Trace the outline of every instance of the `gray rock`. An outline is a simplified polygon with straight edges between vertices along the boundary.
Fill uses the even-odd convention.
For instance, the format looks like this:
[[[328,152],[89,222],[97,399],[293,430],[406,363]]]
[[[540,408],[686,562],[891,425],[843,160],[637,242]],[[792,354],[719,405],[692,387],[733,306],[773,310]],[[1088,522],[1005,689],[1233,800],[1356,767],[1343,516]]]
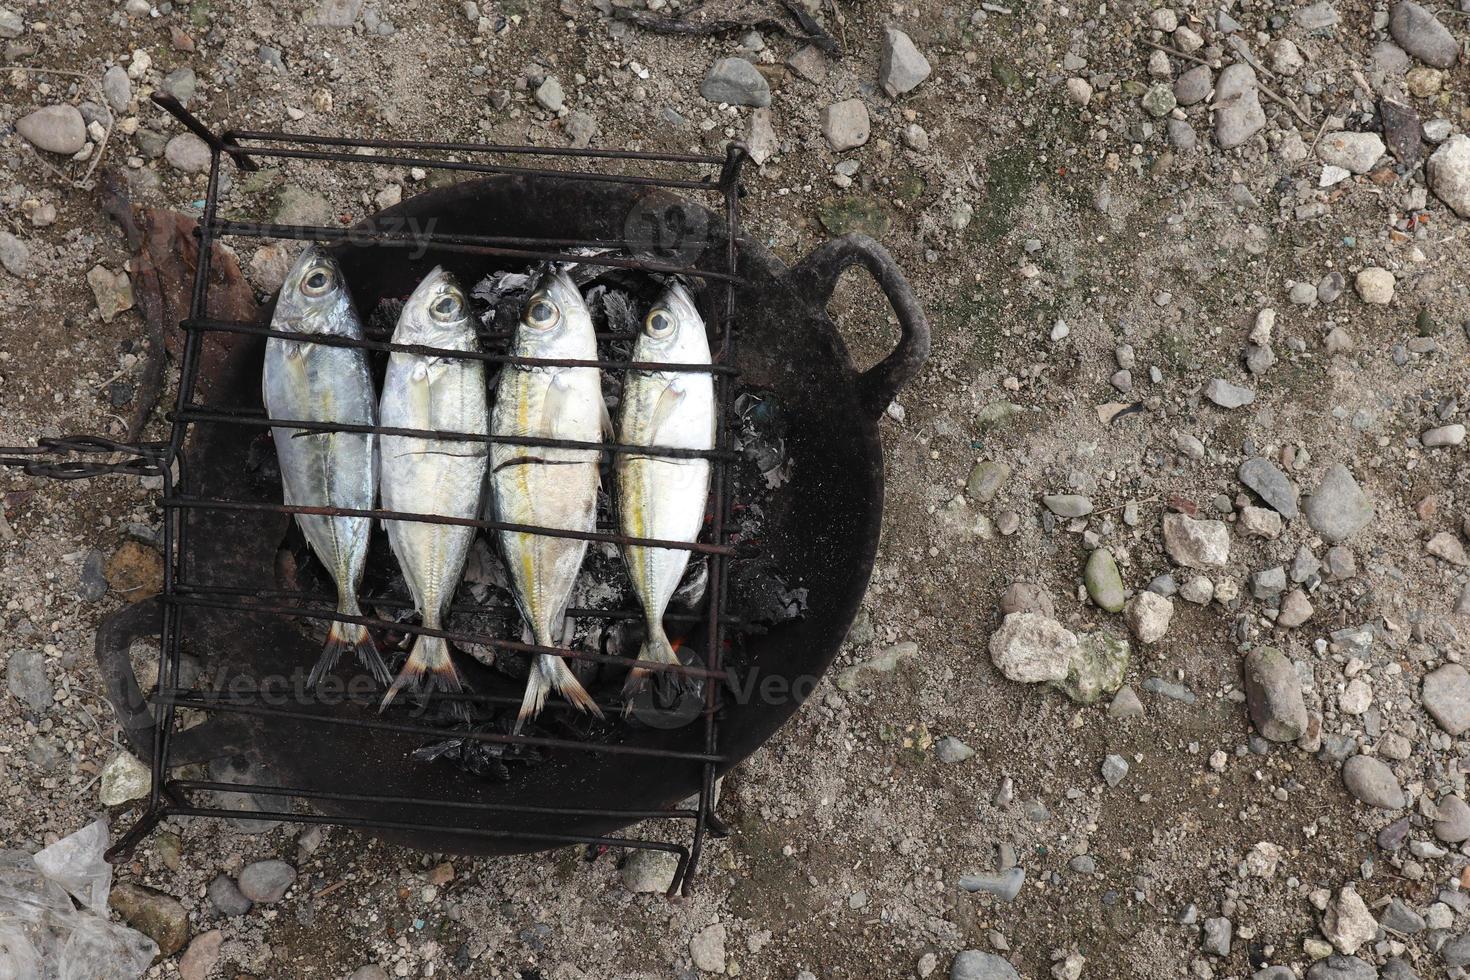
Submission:
[[[40,650],[22,649],[11,653],[7,667],[7,688],[11,694],[37,715],[45,713],[53,703],[53,687],[47,675],[44,656]]]
[[[1051,619],[1056,618],[1055,603],[1045,587],[1034,583],[1016,582],[1007,587],[1001,596],[998,604],[1000,612],[1003,617],[1016,612],[1032,612]]]
[[[72,155],[82,150],[87,141],[86,124],[81,112],[75,107],[68,104],[58,104],[37,109],[17,121],[15,125],[16,130],[22,137],[41,150],[59,154]]]
[[[1324,163],[1337,166],[1356,174],[1367,173],[1385,152],[1385,143],[1376,133],[1341,131],[1324,135],[1317,145],[1318,156]]]
[[[1252,577],[1252,594],[1259,599],[1269,599],[1281,595],[1285,590],[1287,582],[1285,569],[1281,565],[1255,573]]]
[[[1430,187],[1441,200],[1463,218],[1470,219],[1470,136],[1457,134],[1444,141],[1430,157],[1426,164],[1426,174]]]
[[[0,264],[9,274],[18,278],[26,277],[29,269],[30,255],[29,245],[9,231],[0,231]]]
[[[1018,612],[1006,615],[1000,628],[990,637],[989,648],[992,660],[1007,678],[1024,683],[1065,680],[1079,648],[1077,636],[1054,620],[1032,612]]]
[[[102,79],[102,88],[104,96],[109,106],[116,112],[120,113],[126,111],[132,99],[132,85],[125,69],[118,65],[113,65],[108,68]]]
[[[558,77],[553,74],[544,78],[534,91],[534,99],[540,107],[549,112],[558,113],[565,107],[565,94]]]
[[[1207,97],[1213,85],[1213,73],[1208,65],[1197,65],[1182,73],[1174,84],[1173,91],[1177,104],[1187,107],[1195,105]]]
[[[885,40],[880,60],[879,81],[884,91],[891,97],[896,97],[912,90],[924,81],[931,73],[931,65],[906,33],[889,27],[885,34]]]
[[[1084,583],[1088,593],[1094,604],[1105,611],[1115,613],[1122,611],[1126,598],[1123,582],[1117,565],[1110,551],[1105,548],[1097,548],[1090,554],[1084,570]]]
[[[1044,506],[1055,515],[1068,519],[1082,517],[1091,513],[1093,509],[1093,503],[1088,497],[1075,494],[1053,494],[1043,496],[1042,501]]]
[[[1339,21],[1339,15],[1330,0],[1319,0],[1319,2],[1296,9],[1293,13],[1293,20],[1301,27],[1306,30],[1324,30],[1335,26]]]
[[[240,890],[233,879],[226,875],[220,874],[207,887],[207,896],[212,906],[221,914],[227,916],[240,916],[247,913],[254,904]]]
[[[1124,720],[1142,716],[1144,712],[1143,707],[1132,687],[1126,686],[1121,687],[1110,703],[1108,710],[1109,717],[1119,720]]]
[[[967,480],[966,493],[970,498],[982,502],[990,502],[1011,474],[1011,467],[1004,462],[984,460],[976,463]]]
[[[17,38],[23,34],[25,29],[25,21],[20,14],[8,8],[0,8],[0,38],[11,39]]]
[[[1020,976],[1008,961],[995,954],[977,950],[963,950],[956,955],[950,970],[950,980],[1020,980]]]
[[[1325,472],[1319,485],[1307,501],[1304,512],[1309,525],[1330,543],[1339,544],[1373,520],[1375,506],[1347,468],[1342,463],[1334,463]]]
[[[1318,961],[1307,970],[1306,980],[1378,980],[1378,973],[1372,965],[1357,957],[1334,953],[1326,958]]]
[[[176,135],[170,139],[164,150],[165,160],[172,166],[185,173],[202,173],[208,171],[211,163],[211,152],[209,146],[202,139],[190,132],[183,132]]]
[[[1125,619],[1130,629],[1138,640],[1145,644],[1156,643],[1165,636],[1173,616],[1173,604],[1168,598],[1153,591],[1145,591],[1136,595],[1128,605]]]
[[[1380,980],[1421,980],[1420,976],[1407,962],[1399,958],[1395,957],[1387,960],[1381,969],[1379,975]]]
[[[1025,881],[1025,870],[1018,865],[1002,872],[973,873],[960,876],[959,887],[968,892],[979,892],[992,895],[1002,902],[1012,902],[1019,893]]]
[[[1407,801],[1397,778],[1389,767],[1379,759],[1362,755],[1354,755],[1343,764],[1342,774],[1345,785],[1350,794],[1360,801],[1380,809],[1393,810],[1404,807]]]
[[[1073,857],[1068,863],[1068,867],[1075,872],[1079,874],[1094,874],[1096,871],[1096,860],[1090,855],[1084,854]]]
[[[1258,83],[1254,70],[1242,61],[1224,67],[1216,84],[1214,125],[1216,142],[1223,149],[1231,149],[1242,145],[1265,126],[1266,118],[1259,100]]]
[[[1341,272],[1334,270],[1324,275],[1317,285],[1319,301],[1325,304],[1333,303],[1343,294],[1346,284],[1345,278]]]
[[[1428,64],[1440,68],[1452,68],[1457,60],[1459,48],[1454,35],[1428,10],[1411,0],[1402,0],[1391,9],[1389,25],[1390,34],[1404,50]]]
[[[1170,144],[1177,150],[1183,152],[1191,151],[1196,147],[1198,138],[1195,131],[1188,121],[1170,118],[1167,122],[1166,127]]]
[[[1162,82],[1150,86],[1140,100],[1141,105],[1153,118],[1162,118],[1168,115],[1177,105],[1172,86]]]
[[[1281,966],[1268,966],[1251,975],[1251,980],[1296,980],[1296,975],[1289,967]]]
[[[1458,736],[1470,728],[1470,672],[1457,664],[1446,664],[1424,676],[1423,697],[1424,709],[1450,735]]]
[[[868,141],[870,133],[870,122],[866,106],[860,99],[852,98],[825,107],[820,114],[820,128],[832,149],[837,152],[842,152],[862,146]]]
[[[744,106],[765,107],[770,105],[771,95],[767,81],[750,61],[740,58],[729,57],[718,60],[711,68],[700,87],[700,95],[709,102]]]
[[[1119,755],[1110,754],[1105,757],[1101,769],[1101,773],[1106,784],[1110,787],[1117,787],[1128,773],[1130,768],[1128,761]]]
[[[186,66],[175,70],[163,78],[160,87],[167,94],[172,96],[186,107],[193,98],[197,90],[197,78],[192,68]]]
[[[948,764],[956,764],[964,761],[975,755],[974,750],[963,741],[952,736],[945,736],[936,743],[936,757],[942,762]]]
[[[1462,934],[1446,943],[1440,950],[1441,959],[1447,968],[1460,968],[1470,965],[1470,934]]]
[[[1255,399],[1255,392],[1248,388],[1236,385],[1219,378],[1211,379],[1204,387],[1203,393],[1210,401],[1221,408],[1232,409],[1243,407],[1252,403]]]
[[[1293,482],[1272,462],[1262,457],[1251,457],[1241,464],[1238,473],[1240,481],[1259,496],[1264,503],[1288,519],[1295,519],[1298,515],[1299,490]]]
[[[1324,937],[1334,945],[1340,953],[1351,955],[1374,938],[1378,931],[1378,924],[1355,889],[1351,887],[1343,887],[1325,911],[1321,928]]]
[[[351,29],[362,9],[365,0],[321,0],[315,10],[310,22],[316,26],[340,29]]]
[[[280,900],[296,880],[297,872],[291,865],[279,860],[266,860],[247,865],[239,875],[238,886],[241,893],[253,902],[261,904],[272,904]]]
[[[1205,952],[1224,957],[1229,955],[1233,936],[1233,925],[1230,919],[1223,917],[1205,919],[1202,925],[1204,936],[1202,946]]]
[[[579,149],[588,147],[598,132],[599,126],[594,116],[586,112],[574,111],[567,116],[563,128],[573,147]]]
[[[279,193],[277,206],[273,215],[273,221],[281,224],[314,225],[318,226],[329,224],[331,220],[331,210],[326,198],[319,194],[308,191],[296,185],[286,185]]]
[[[360,967],[351,974],[348,980],[390,980],[389,974],[380,966],[376,964],[369,964]]]
[[[1161,695],[1188,704],[1194,704],[1197,699],[1191,690],[1182,684],[1170,681],[1161,677],[1151,677],[1142,682],[1141,686],[1145,692]]]
[[[85,601],[94,602],[104,597],[108,589],[103,556],[99,550],[93,549],[86,555],[80,574],[77,595]]]
[[[1438,839],[1447,844],[1458,844],[1470,839],[1470,807],[1459,795],[1447,795],[1438,802],[1432,830]]]
[[[678,856],[664,850],[634,849],[621,868],[621,877],[624,887],[634,893],[665,894],[672,885],[678,866]]]
[[[1379,915],[1379,923],[1385,928],[1401,934],[1416,934],[1425,928],[1425,919],[1398,898],[1394,898]]]
[[[1303,589],[1297,588],[1288,593],[1281,601],[1276,622],[1277,626],[1284,628],[1294,628],[1302,625],[1310,619],[1315,612],[1314,608]]]
[[[1230,553],[1230,535],[1227,525],[1220,521],[1210,520],[1196,520],[1184,514],[1168,513],[1163,516],[1163,537],[1166,550],[1174,561],[1186,567],[1202,569],[1227,565]]]
[[[1260,647],[1248,654],[1243,663],[1244,683],[1249,713],[1253,724],[1264,738],[1277,742],[1293,742],[1307,731],[1309,720],[1302,692],[1302,684],[1294,666],[1281,650],[1271,647]]]

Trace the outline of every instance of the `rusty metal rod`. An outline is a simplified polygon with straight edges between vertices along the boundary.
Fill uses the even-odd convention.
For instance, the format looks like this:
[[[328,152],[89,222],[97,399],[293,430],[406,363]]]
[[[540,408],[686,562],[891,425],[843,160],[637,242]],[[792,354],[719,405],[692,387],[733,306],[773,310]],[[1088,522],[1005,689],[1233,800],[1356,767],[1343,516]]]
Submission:
[[[444,142],[416,140],[362,139],[261,131],[231,131],[223,135],[225,139],[248,140],[260,142],[296,143],[305,145],[361,147],[381,149],[428,150],[451,152],[489,152],[516,155],[540,155],[606,159],[625,159],[655,162],[686,163],[719,166],[725,163],[727,157],[689,154],[668,154],[649,151],[616,150],[564,147],[548,147],[521,145]],[[361,155],[343,153],[344,161],[355,160]]]

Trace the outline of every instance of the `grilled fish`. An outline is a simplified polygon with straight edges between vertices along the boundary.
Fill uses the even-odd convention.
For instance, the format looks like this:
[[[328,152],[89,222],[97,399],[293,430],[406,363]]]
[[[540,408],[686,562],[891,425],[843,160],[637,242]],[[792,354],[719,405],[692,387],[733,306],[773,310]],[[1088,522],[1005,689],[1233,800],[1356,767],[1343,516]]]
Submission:
[[[491,496],[498,521],[577,531],[594,530],[600,458],[597,450],[523,446],[492,443]],[[606,415],[597,368],[506,365],[500,375],[490,430],[495,435],[598,442]],[[583,540],[501,530],[497,538],[531,642],[554,647],[589,542]],[[516,356],[584,360],[596,360],[596,340],[590,314],[580,292],[564,271],[549,271],[539,278],[514,333],[513,352]],[[542,654],[533,662],[516,726],[540,712],[551,689],[558,690],[581,710],[602,714],[562,657]]]
[[[321,423],[375,425],[378,415],[366,351],[272,337],[267,341],[262,382],[263,403],[270,418]],[[284,501],[287,505],[371,510],[377,493],[376,437],[369,433],[272,428],[282,477]],[[313,244],[301,253],[281,286],[271,325],[273,330],[296,334],[362,339],[362,328],[338,263]],[[357,589],[364,570],[372,522],[370,518],[296,514],[296,520],[308,542],[337,585],[339,615],[360,616]],[[343,652],[353,650],[364,667],[385,684],[390,676],[365,625],[333,620],[321,657],[309,676],[313,686],[334,667]]]
[[[381,441],[383,503],[386,510],[473,519],[479,511],[488,454],[485,442],[384,435]],[[482,361],[396,352],[390,355],[381,401],[381,416],[384,427],[480,434],[488,433],[487,394]],[[441,629],[476,531],[471,526],[392,520],[385,522],[390,542],[426,628]],[[464,295],[452,275],[437,267],[419,283],[400,313],[392,342],[459,351],[477,351],[476,330]],[[419,634],[407,662],[383,699],[385,707],[404,686],[457,691],[462,687],[445,638]]]
[[[615,465],[620,529],[625,536],[695,542],[704,522],[710,479],[710,461],[700,458],[675,458],[630,453],[618,455]],[[715,423],[713,380],[708,372],[630,371],[625,380],[619,424],[619,441],[628,445],[706,450],[714,447]],[[645,318],[631,357],[636,362],[709,364],[711,359],[705,325],[687,289],[676,281],[666,288]],[[646,622],[647,639],[638,660],[670,664],[680,663],[661,622],[667,607],[684,574],[690,553],[684,550],[625,545],[622,551]],[[625,684],[625,697],[632,698],[647,685],[649,670],[634,666]],[[682,688],[683,676],[666,670],[661,673],[667,689]]]

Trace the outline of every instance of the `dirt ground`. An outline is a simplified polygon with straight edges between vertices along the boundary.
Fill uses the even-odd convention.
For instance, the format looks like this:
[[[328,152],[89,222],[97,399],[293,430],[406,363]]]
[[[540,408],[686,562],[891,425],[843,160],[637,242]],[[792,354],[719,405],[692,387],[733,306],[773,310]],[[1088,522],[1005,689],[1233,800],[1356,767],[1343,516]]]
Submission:
[[[1422,120],[1470,130],[1466,58],[1432,79],[1393,43],[1385,6],[1342,0],[1326,27],[1289,3],[1229,4],[1230,32],[1210,4],[841,3],[818,14],[845,52],[811,78],[786,64],[804,45],[772,27],[695,37],[653,33],[585,3],[484,2],[472,17],[454,0],[145,4],[10,2],[24,26],[9,38],[0,101],[0,222],[29,253],[0,276],[0,446],[68,432],[121,436],[138,397],[147,328],[137,308],[103,319],[87,272],[124,270],[130,250],[79,162],[36,150],[9,125],[38,106],[106,102],[99,85],[108,66],[137,67],[97,169],[123,174],[135,202],[198,214],[205,182],[161,150],[180,130],[145,94],[194,84],[187,105],[211,127],[565,146],[590,130],[592,147],[722,154],[727,139],[749,139],[753,109],[706,102],[698,89],[717,58],[746,56],[768,80],[774,141],[746,174],[742,232],[790,263],[842,230],[867,230],[893,252],[927,312],[934,337],[929,363],[882,419],[887,504],[874,579],[844,650],[803,711],[724,782],[718,811],[736,832],[708,844],[695,894],[679,902],[628,890],[615,850],[589,862],[581,849],[481,861],[403,850],[340,828],[302,842],[300,827],[247,834],[209,822],[172,821],[117,873],[179,900],[193,934],[222,933],[218,954],[160,958],[149,977],[341,978],[376,962],[391,976],[684,978],[709,973],[784,980],[948,975],[959,950],[997,952],[1025,977],[1245,977],[1270,964],[1315,977],[1460,975],[1453,942],[1467,929],[1463,844],[1434,829],[1444,798],[1463,794],[1466,747],[1422,707],[1423,675],[1470,655],[1466,567],[1425,548],[1434,534],[1470,535],[1470,463],[1464,443],[1426,448],[1422,431],[1463,422],[1470,395],[1469,225],[1428,187],[1425,167],[1387,155],[1327,186],[1317,148],[1323,132],[1381,132],[1380,97],[1404,98]],[[0,843],[32,852],[100,814],[99,775],[123,746],[90,653],[98,619],[146,591],[156,567],[157,490],[128,477],[61,483],[4,471],[0,553],[6,567],[2,660],[40,649],[54,700],[39,710],[0,692]],[[1137,717],[1003,677],[989,653],[1000,594],[1014,581],[1040,584],[1067,630],[1130,636],[1124,618],[1089,601],[1082,570],[1093,548],[1108,547],[1132,596],[1163,574],[1194,578],[1163,546],[1161,520],[1174,511],[1238,522],[1249,495],[1236,472],[1252,456],[1272,458],[1309,494],[1331,463],[1346,464],[1373,504],[1373,519],[1345,540],[1356,574],[1318,576],[1305,625],[1276,626],[1280,598],[1255,594],[1253,574],[1333,544],[1303,516],[1269,539],[1239,533],[1204,605],[1175,597],[1167,635],[1151,645],[1134,638],[1124,680],[1143,706]],[[229,174],[231,207],[255,216],[314,211],[348,222],[435,182],[432,174],[288,161],[264,175]],[[1141,106],[1198,61],[1239,60],[1230,38],[1244,39],[1262,68],[1264,123],[1240,148],[1223,149],[1204,101],[1157,117]],[[1297,661],[1319,744],[1268,743],[1251,727],[1241,658],[1264,644]],[[1353,944],[1366,975],[1323,958],[1323,904],[1352,885],[1379,921],[1394,898],[1428,920]],[[859,366],[876,362],[898,331],[873,282],[849,273],[830,308]],[[205,896],[210,881],[267,857],[287,860],[300,875],[284,900],[228,916]],[[919,87],[893,98],[879,87],[885,27],[903,29],[933,67]],[[1351,752],[1389,760],[1404,805],[1390,809],[1355,800],[1340,771]],[[839,154],[823,135],[823,109],[858,98],[872,119],[866,144]],[[1276,310],[1272,365],[1252,374],[1243,360],[1261,309]],[[962,888],[962,876],[1025,868],[1013,901]],[[1365,303],[1356,274],[1370,265],[1393,271],[1392,301]],[[971,484],[977,460],[1006,462],[1010,475],[987,497]],[[1222,408],[1205,389],[1216,378],[1253,389],[1249,405]],[[1465,9],[1429,4],[1463,49],[1470,27]],[[1089,516],[1054,516],[1041,497],[1085,494]],[[540,79],[555,74],[566,95],[560,116],[535,101]],[[1223,917],[1234,934],[1223,950],[1201,938],[1202,923]],[[1379,831],[1408,817],[1407,845],[1385,849]],[[1246,859],[1262,841],[1280,850],[1268,875]],[[259,289],[269,279],[244,241],[234,246]],[[1278,40],[1292,39],[1306,64],[1289,72]],[[1116,786],[1102,775],[1112,755],[1129,763]],[[1335,632],[1362,626],[1373,634],[1366,648]],[[1300,290],[1338,271],[1346,288]],[[99,555],[109,587],[85,587]],[[1087,80],[1087,105],[1070,95],[1068,79]],[[160,409],[146,435],[167,433]]]

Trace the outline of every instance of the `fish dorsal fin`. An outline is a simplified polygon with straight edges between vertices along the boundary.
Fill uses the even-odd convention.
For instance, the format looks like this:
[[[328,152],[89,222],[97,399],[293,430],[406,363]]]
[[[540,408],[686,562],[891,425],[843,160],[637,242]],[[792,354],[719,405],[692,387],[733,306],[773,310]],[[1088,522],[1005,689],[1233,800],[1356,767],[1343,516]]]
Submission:
[[[667,385],[659,395],[652,412],[649,429],[653,444],[661,444],[662,440],[659,437],[660,430],[674,415],[682,404],[686,394],[684,378],[676,378]]]

